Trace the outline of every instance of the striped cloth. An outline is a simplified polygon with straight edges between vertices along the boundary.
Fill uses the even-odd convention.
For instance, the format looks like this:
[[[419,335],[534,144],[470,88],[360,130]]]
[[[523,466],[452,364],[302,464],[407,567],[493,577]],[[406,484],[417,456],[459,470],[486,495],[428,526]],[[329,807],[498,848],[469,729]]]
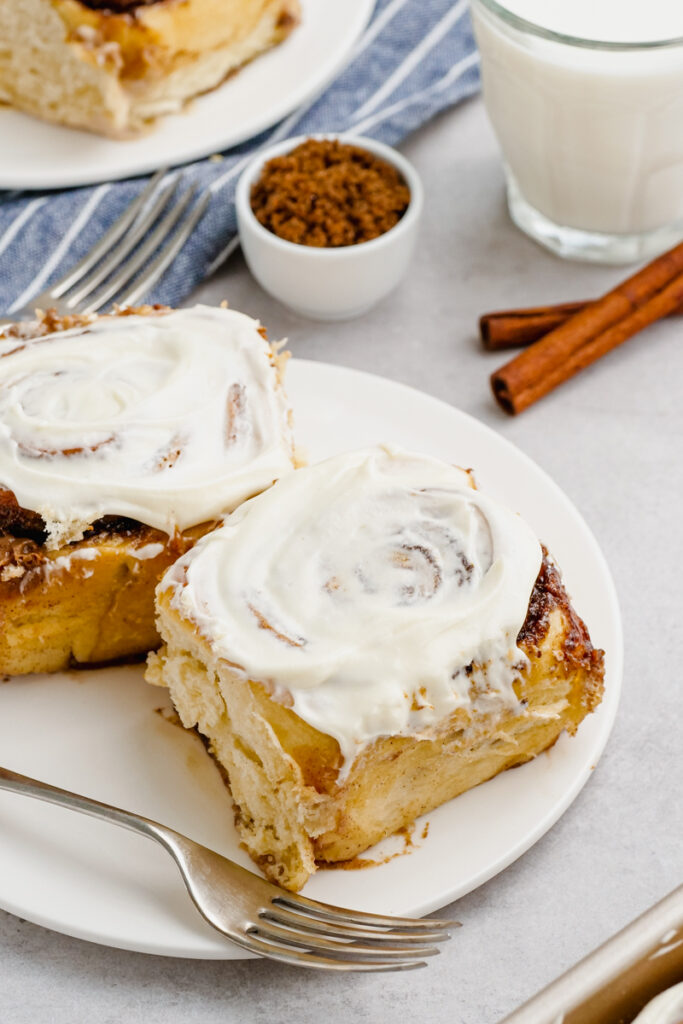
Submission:
[[[177,305],[230,254],[236,227],[233,197],[236,180],[253,153],[266,144],[294,135],[347,129],[394,144],[440,111],[476,91],[479,85],[478,58],[472,33],[467,0],[378,0],[373,18],[356,45],[344,70],[324,93],[295,111],[277,126],[229,152],[221,162],[201,160],[184,169],[187,179],[213,191],[211,203],[190,239],[147,299]],[[0,313],[11,316],[83,256],[146,184],[143,178],[53,193],[0,193]]]

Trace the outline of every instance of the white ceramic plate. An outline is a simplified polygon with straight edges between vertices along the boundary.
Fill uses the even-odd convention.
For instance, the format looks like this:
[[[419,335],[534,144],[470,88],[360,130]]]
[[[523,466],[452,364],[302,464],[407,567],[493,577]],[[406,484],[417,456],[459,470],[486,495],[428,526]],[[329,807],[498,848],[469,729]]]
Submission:
[[[166,166],[173,166],[219,152],[252,137],[289,114],[296,107],[321,91],[342,67],[371,15],[375,0],[302,0],[302,21],[295,31],[279,46],[250,63],[220,87],[192,102],[182,113],[162,119],[154,129],[139,139],[113,141],[90,133],[44,122],[6,107],[0,107],[0,137],[12,143],[3,146],[0,155],[0,188],[37,189],[62,188],[128,177]]]
[[[545,833],[578,794],[599,758],[613,723],[620,690],[622,647],[619,613],[612,580],[596,541],[571,502],[531,460],[497,434],[463,413],[424,394],[382,378],[325,364],[293,360],[288,369],[288,388],[296,414],[297,436],[312,461],[347,449],[389,441],[476,469],[479,486],[521,512],[556,555],[577,608],[589,625],[594,642],[607,650],[606,697],[600,709],[583,723],[574,739],[563,736],[552,750],[519,769],[504,774],[429,814],[429,837],[420,839],[424,821],[416,825],[416,849],[383,865],[360,871],[320,871],[305,888],[306,895],[332,903],[383,913],[423,915],[463,895],[505,868]],[[199,739],[154,712],[165,704],[165,692],[144,684],[140,667],[128,667],[11,680],[0,686],[0,765],[155,818],[249,866],[233,830],[231,805],[218,774]],[[161,849],[139,836],[48,804],[0,792],[0,907],[64,933],[122,948],[180,956],[231,959],[247,955],[211,930],[194,911],[173,863]]]

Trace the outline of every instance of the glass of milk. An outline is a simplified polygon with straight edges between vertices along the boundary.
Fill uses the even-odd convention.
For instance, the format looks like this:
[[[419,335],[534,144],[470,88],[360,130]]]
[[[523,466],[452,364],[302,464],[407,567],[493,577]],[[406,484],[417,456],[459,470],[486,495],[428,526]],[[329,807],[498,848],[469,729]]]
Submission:
[[[484,100],[504,157],[510,214],[517,225],[531,237],[561,256],[607,263],[629,262],[651,257],[683,239],[683,0],[483,0],[471,0],[475,32],[481,53]]]

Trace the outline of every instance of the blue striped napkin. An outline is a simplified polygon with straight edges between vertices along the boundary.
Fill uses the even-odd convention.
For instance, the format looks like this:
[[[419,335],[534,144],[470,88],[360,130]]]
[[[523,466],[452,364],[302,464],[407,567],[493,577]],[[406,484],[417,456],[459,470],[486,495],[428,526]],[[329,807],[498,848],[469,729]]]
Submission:
[[[394,144],[440,111],[479,89],[478,58],[472,33],[467,0],[378,0],[373,18],[357,43],[346,67],[325,92],[258,137],[228,152],[221,162],[201,160],[186,168],[187,179],[213,191],[212,199],[205,215],[176,259],[150,295],[148,300],[176,305],[217,268],[233,248],[229,244],[235,233],[234,188],[240,172],[257,148],[288,136],[349,129]],[[0,310],[5,316],[22,307],[84,255],[145,185],[143,178],[54,193],[0,193]]]

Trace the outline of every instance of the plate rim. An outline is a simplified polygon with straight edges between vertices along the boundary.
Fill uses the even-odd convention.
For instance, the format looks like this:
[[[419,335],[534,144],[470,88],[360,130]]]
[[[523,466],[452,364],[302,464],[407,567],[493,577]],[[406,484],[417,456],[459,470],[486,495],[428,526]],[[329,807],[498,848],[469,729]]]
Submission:
[[[370,21],[375,7],[375,0],[354,0],[354,20],[345,44],[332,54],[326,62],[321,64],[298,86],[241,129],[211,138],[211,143],[197,143],[170,160],[169,167],[178,167],[236,147],[278,123],[311,98],[321,94],[346,65],[358,40]],[[20,190],[27,193],[46,190],[74,188],[118,181],[145,175],[158,170],[160,162],[151,151],[148,157],[132,158],[113,171],[108,167],[106,158],[97,157],[98,165],[92,168],[86,163],[63,172],[58,170],[45,177],[51,163],[34,158],[22,169],[5,171],[0,160],[0,190]],[[69,132],[85,131],[41,120],[9,106],[7,110],[13,115],[29,119],[39,132],[41,125],[49,129],[63,129],[67,141]],[[218,90],[231,87],[229,78],[205,94],[188,100],[188,106],[201,102],[205,95],[215,95]],[[126,140],[114,140],[96,136],[104,144],[126,146]],[[186,108],[170,117],[191,117],[191,110]],[[272,49],[255,58],[255,62],[277,50]],[[305,5],[313,0],[302,0],[305,15]]]
[[[590,749],[590,764],[577,771],[564,793],[524,835],[500,857],[469,879],[465,885],[455,885],[431,899],[410,905],[400,912],[406,916],[424,916],[465,896],[499,874],[535,845],[565,813],[591,777],[610,737],[619,705],[623,679],[624,642],[622,620],[615,583],[606,559],[590,527],[572,500],[550,475],[523,450],[498,431],[469,413],[419,388],[375,373],[325,361],[295,357],[290,365],[290,370],[297,365],[307,372],[341,374],[350,378],[363,377],[370,385],[379,383],[436,405],[474,425],[475,431],[504,450],[511,451],[526,464],[561,501],[581,528],[591,550],[591,562],[600,568],[600,579],[609,603],[608,611],[616,642],[609,649],[609,689],[595,714],[601,725]],[[58,933],[104,946],[152,955],[179,957],[189,959],[226,960],[258,959],[225,939],[225,949],[218,932],[215,937],[221,943],[212,949],[177,946],[160,948],[155,942],[118,940],[94,932],[92,928],[72,926],[65,927],[49,915],[31,911],[0,896],[0,909]]]

